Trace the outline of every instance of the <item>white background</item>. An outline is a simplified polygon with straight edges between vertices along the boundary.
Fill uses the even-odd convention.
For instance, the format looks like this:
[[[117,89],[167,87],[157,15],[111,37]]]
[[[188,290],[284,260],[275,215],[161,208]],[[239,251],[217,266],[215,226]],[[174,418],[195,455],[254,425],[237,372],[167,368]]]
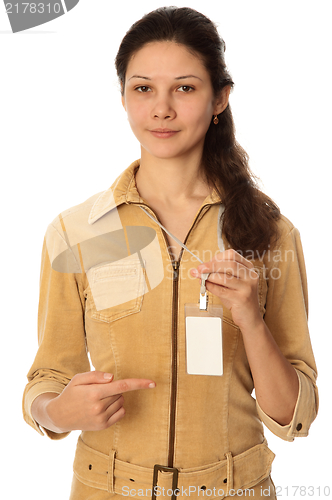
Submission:
[[[43,237],[48,223],[62,211],[109,187],[117,175],[139,156],[139,145],[131,132],[122,105],[113,62],[121,39],[132,24],[145,13],[166,4],[148,0],[132,3],[107,0],[82,0],[74,9],[62,17],[36,28],[13,34],[3,4],[0,5],[0,49],[1,73],[0,86],[1,188],[2,365],[1,417],[2,485],[11,488],[8,498],[24,498],[33,493],[34,500],[60,500],[68,498],[72,474],[72,464],[78,431],[56,443],[39,435],[24,423],[21,414],[21,399],[28,371],[37,349],[37,312],[40,260]],[[262,187],[279,205],[282,211],[300,230],[307,264],[310,300],[309,319],[313,346],[319,371],[320,412],[307,438],[299,438],[293,443],[285,442],[266,431],[269,446],[277,455],[273,465],[273,479],[283,497],[294,497],[295,486],[317,487],[314,498],[324,497],[323,486],[332,486],[328,449],[331,445],[331,377],[330,364],[331,336],[330,304],[331,242],[330,221],[331,173],[331,18],[329,1],[187,0],[176,5],[196,8],[216,22],[227,47],[226,60],[235,85],[231,100],[239,141],[249,154],[252,169],[262,180]]]

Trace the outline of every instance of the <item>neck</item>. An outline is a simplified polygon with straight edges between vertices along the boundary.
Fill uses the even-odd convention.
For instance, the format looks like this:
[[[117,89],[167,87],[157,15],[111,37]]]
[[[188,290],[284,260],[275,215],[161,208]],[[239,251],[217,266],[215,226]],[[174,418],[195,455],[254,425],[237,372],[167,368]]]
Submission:
[[[200,162],[196,161],[179,159],[161,159],[144,155],[143,149],[139,168],[136,177],[136,185],[140,195],[147,203],[156,203],[170,207],[179,207],[193,201],[198,201],[203,199],[212,192],[208,185],[204,180],[200,168]]]

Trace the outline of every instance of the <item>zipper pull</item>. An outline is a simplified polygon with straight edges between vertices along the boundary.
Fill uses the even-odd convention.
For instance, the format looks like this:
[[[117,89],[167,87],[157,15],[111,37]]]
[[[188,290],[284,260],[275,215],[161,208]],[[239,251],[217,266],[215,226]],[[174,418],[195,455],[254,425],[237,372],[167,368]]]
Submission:
[[[179,279],[178,278],[179,262],[177,261],[172,261],[173,271],[173,279],[175,280]]]

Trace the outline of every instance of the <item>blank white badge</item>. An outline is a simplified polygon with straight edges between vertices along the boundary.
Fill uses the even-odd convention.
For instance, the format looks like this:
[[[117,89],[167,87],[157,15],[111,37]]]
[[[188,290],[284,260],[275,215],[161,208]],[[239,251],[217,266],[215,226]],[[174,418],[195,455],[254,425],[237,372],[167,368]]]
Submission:
[[[187,374],[205,375],[215,375],[219,376],[223,375],[222,337],[222,321],[220,317],[200,317],[186,316],[186,342]]]

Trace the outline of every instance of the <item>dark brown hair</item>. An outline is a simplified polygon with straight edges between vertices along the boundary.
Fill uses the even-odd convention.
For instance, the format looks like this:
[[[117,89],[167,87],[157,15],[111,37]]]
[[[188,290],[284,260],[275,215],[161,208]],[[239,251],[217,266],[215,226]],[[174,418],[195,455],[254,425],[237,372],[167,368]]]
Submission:
[[[278,238],[278,229],[277,222],[280,217],[280,211],[276,204],[258,188],[255,177],[249,167],[247,154],[235,139],[235,128],[230,105],[219,116],[219,125],[211,123],[205,138],[202,160],[202,167],[204,175],[209,184],[217,190],[225,207],[223,218],[223,229],[230,246],[244,254],[248,252],[263,252]],[[131,57],[147,43],[162,41],[172,41],[183,45],[191,52],[200,57],[210,75],[215,97],[219,94],[224,87],[234,85],[224,60],[225,43],[220,37],[213,22],[204,15],[191,8],[162,7],[149,13],[132,25],[121,42],[115,62],[118,77],[124,90],[126,71]]]

